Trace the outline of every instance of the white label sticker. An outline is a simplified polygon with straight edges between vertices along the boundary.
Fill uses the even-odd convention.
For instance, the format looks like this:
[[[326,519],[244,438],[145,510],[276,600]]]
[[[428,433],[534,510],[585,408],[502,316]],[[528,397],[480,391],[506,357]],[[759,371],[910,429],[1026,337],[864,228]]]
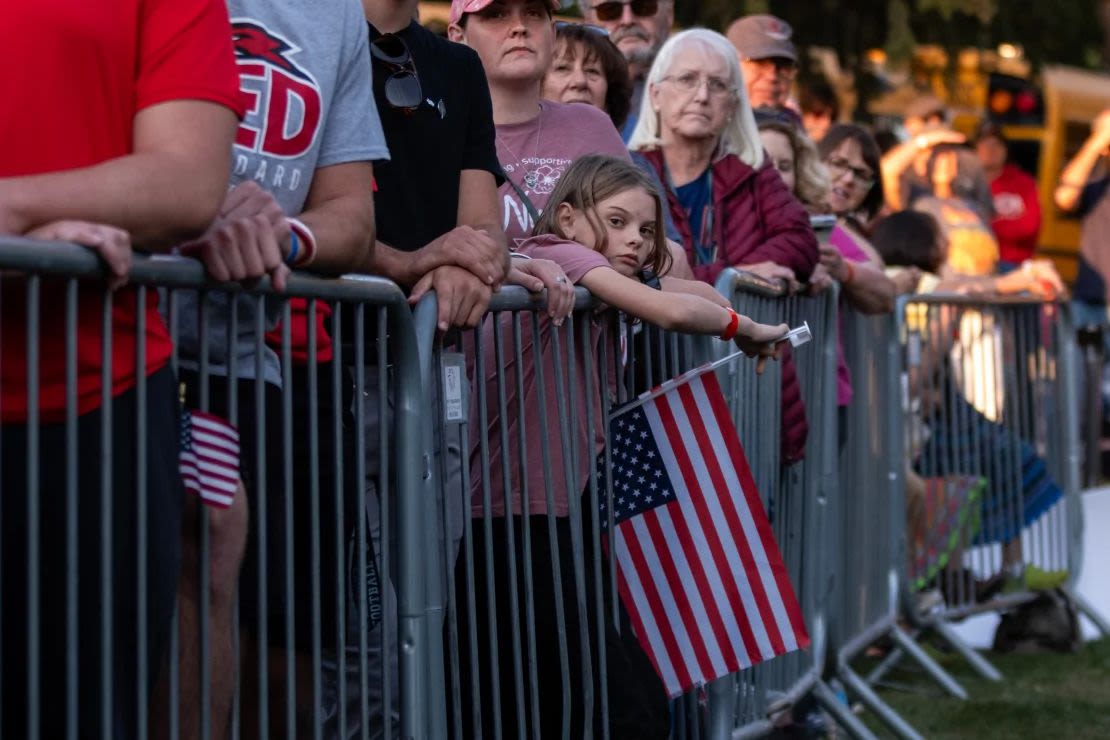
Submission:
[[[445,422],[462,423],[466,421],[466,413],[464,379],[464,360],[461,355],[445,354],[443,358],[443,396],[444,418]]]

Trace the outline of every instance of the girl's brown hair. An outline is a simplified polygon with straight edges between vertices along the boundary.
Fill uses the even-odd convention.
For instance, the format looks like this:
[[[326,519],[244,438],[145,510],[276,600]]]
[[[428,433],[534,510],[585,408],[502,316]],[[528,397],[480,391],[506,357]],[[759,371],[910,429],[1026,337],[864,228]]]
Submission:
[[[658,275],[664,275],[671,266],[671,257],[666,241],[661,198],[653,179],[633,164],[613,157],[601,155],[586,155],[578,159],[564,172],[554,190],[543,213],[533,229],[532,236],[553,234],[563,239],[568,238],[558,223],[557,212],[559,205],[566,203],[584,213],[594,232],[596,251],[605,251],[608,241],[607,232],[597,213],[598,203],[633,188],[641,188],[651,196],[655,205],[655,233],[644,266]]]

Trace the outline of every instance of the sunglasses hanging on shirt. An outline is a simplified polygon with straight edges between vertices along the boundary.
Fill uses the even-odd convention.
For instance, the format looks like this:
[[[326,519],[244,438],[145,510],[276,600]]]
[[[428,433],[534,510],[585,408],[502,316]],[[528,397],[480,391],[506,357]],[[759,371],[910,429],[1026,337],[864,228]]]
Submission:
[[[392,73],[384,82],[385,97],[390,106],[411,115],[424,101],[422,89],[411,52],[401,38],[394,34],[384,34],[373,41],[370,45],[371,56]]]

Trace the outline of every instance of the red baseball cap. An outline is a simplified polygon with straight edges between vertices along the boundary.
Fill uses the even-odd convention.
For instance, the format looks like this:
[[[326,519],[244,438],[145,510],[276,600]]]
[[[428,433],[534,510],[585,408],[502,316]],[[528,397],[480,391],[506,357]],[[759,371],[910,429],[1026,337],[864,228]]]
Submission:
[[[449,17],[449,23],[454,24],[458,22],[464,14],[480,12],[495,0],[452,0]],[[562,8],[563,4],[562,0],[548,0],[548,4],[552,12],[558,11]]]

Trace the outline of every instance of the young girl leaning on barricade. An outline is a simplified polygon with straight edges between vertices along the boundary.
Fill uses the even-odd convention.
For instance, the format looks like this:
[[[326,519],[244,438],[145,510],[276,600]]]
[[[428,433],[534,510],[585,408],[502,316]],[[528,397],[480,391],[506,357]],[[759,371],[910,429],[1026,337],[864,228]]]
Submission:
[[[563,175],[533,233],[517,250],[517,256],[558,262],[571,282],[587,288],[603,305],[599,310],[577,316],[573,333],[543,316],[533,337],[530,312],[523,315],[518,330],[509,314],[484,325],[475,395],[485,395],[471,407],[484,410],[472,420],[470,466],[473,579],[468,598],[467,558],[459,557],[456,578],[462,652],[461,658],[463,727],[475,727],[471,713],[480,708],[486,732],[492,724],[493,668],[497,668],[502,726],[516,728],[518,715],[531,727],[533,687],[541,736],[559,736],[564,718],[564,698],[569,708],[571,737],[581,737],[588,721],[598,730],[602,712],[597,631],[604,622],[610,737],[665,738],[671,729],[665,691],[619,604],[607,606],[604,617],[596,613],[594,555],[599,556],[606,603],[610,579],[605,554],[595,552],[589,491],[591,466],[604,447],[602,396],[611,396],[615,376],[597,369],[602,336],[616,323],[613,309],[668,330],[722,337],[762,363],[776,354],[787,327],[760,324],[738,314],[707,284],[665,277],[669,258],[662,227],[662,204],[653,181],[635,166],[613,158],[593,155],[578,159]],[[594,679],[590,717],[585,717],[585,674]],[[573,542],[580,535],[584,557],[576,569]],[[663,277],[655,288],[640,280],[647,271]],[[477,684],[470,680],[468,657],[480,666]],[[506,348],[496,353],[493,332],[499,331]],[[534,648],[530,647],[528,620],[534,620]],[[520,696],[515,679],[518,668],[523,670]],[[620,631],[615,630],[612,609],[618,609]],[[495,639],[496,659],[487,640]],[[530,562],[524,562],[526,536]],[[467,638],[473,628],[478,644]],[[514,661],[514,641],[521,661]]]

